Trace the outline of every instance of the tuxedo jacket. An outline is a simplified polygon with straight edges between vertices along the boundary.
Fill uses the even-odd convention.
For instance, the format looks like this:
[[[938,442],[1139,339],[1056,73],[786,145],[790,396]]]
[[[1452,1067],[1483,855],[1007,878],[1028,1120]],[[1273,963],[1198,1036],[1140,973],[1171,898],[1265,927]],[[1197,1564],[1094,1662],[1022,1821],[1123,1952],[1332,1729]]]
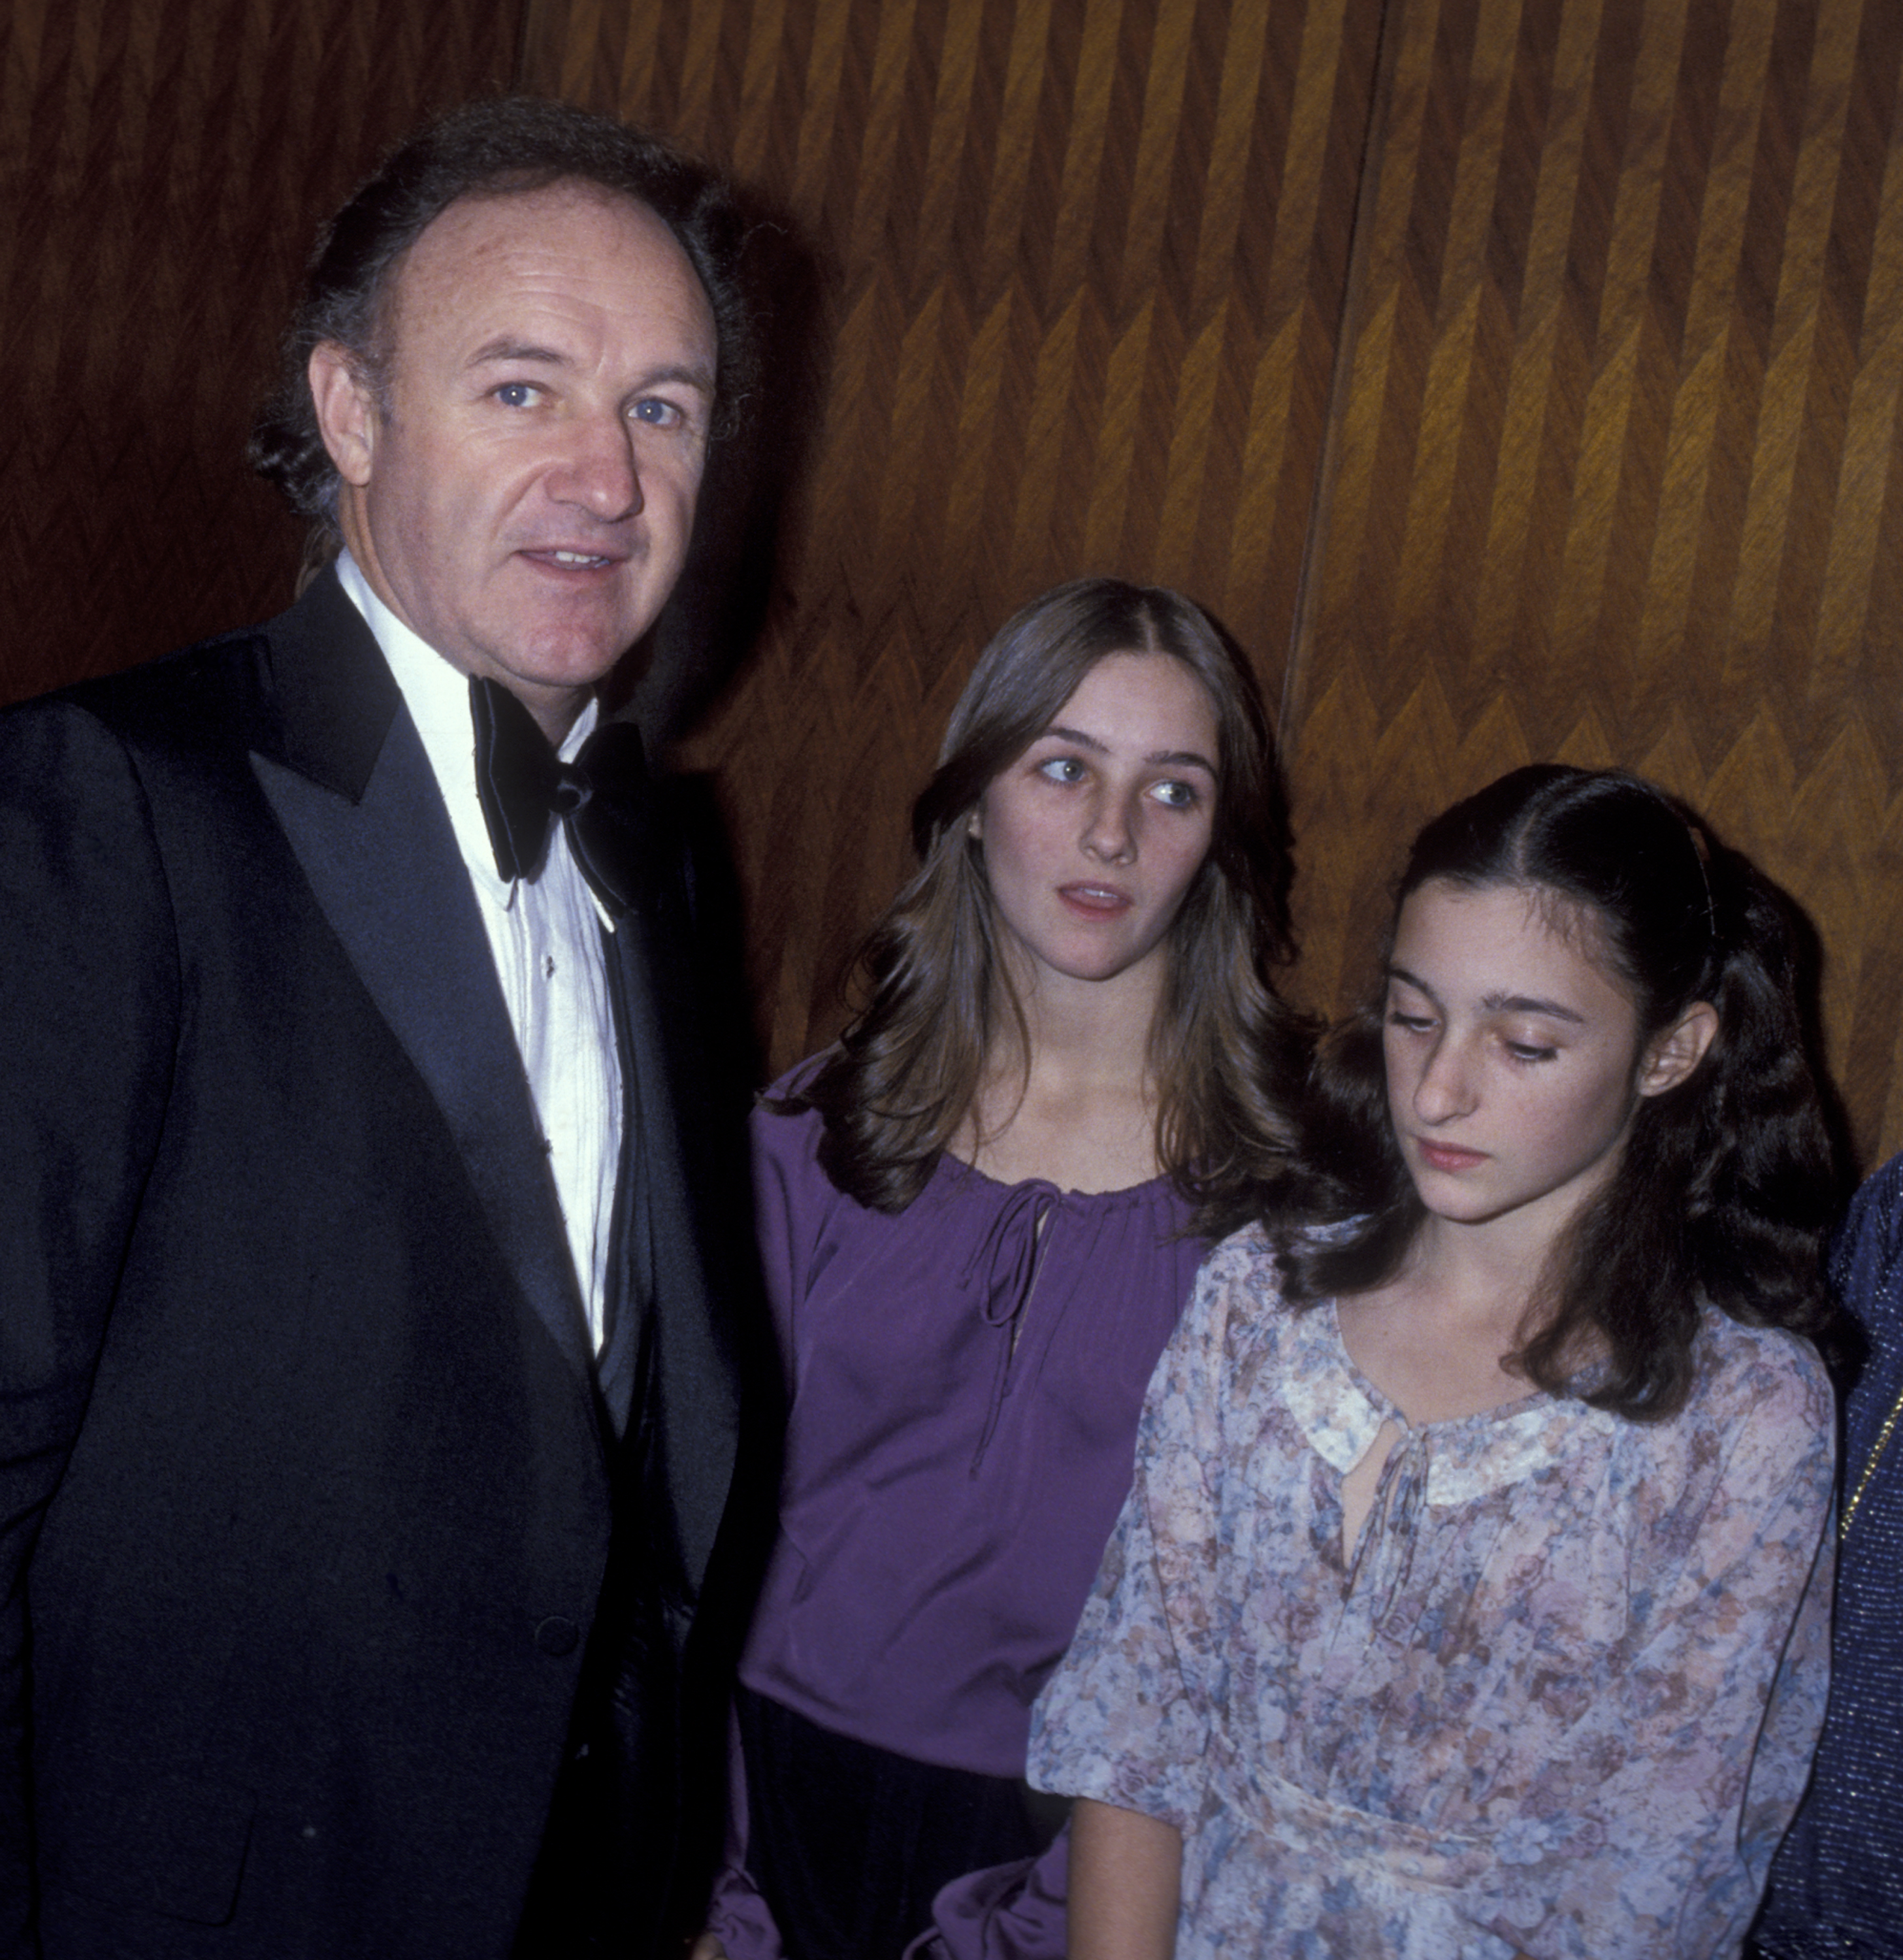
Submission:
[[[278,619],[0,715],[0,1953],[467,1960],[511,1952],[558,1785],[574,1771],[650,1780],[611,1793],[632,1831],[630,1953],[669,1865],[679,1668],[732,1468],[737,1408],[724,1254],[745,1211],[710,1211],[724,1170],[686,1061],[692,988],[677,965],[679,880],[657,845],[644,905],[605,936],[628,1106],[613,1251],[610,1392],[602,1389],[536,1116],[473,892],[422,746],[368,629],[328,573]]]

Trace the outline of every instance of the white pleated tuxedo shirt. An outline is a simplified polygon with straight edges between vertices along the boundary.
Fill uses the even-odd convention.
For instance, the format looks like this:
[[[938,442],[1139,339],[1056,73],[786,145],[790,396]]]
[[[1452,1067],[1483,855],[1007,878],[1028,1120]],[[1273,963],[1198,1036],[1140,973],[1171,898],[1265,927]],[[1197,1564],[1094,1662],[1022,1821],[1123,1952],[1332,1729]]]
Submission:
[[[501,879],[476,790],[469,677],[414,633],[380,600],[347,550],[337,560],[339,581],[374,635],[424,745],[476,898],[550,1163],[593,1342],[598,1353],[604,1339],[606,1265],[622,1131],[622,1086],[601,932],[614,926],[586,883],[570,849],[565,825],[554,822],[543,865],[533,880]],[[597,705],[590,700],[559,749],[562,760],[572,761],[597,722]]]

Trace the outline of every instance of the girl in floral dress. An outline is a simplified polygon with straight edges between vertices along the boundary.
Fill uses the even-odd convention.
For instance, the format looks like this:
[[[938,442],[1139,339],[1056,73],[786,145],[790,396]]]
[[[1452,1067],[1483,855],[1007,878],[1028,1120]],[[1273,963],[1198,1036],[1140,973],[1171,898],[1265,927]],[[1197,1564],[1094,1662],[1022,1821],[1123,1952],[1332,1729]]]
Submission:
[[[1792,935],[1769,887],[1652,786],[1626,775],[1541,766],[1516,771],[1442,816],[1415,841],[1390,937],[1384,1000],[1332,1042],[1319,1071],[1310,1223],[1249,1227],[1217,1249],[1152,1382],[1140,1432],[1137,1477],[1074,1643],[1034,1715],[1031,1780],[1073,1795],[1072,1956],[1356,1956],[1356,1960],[1625,1960],[1735,1954],[1803,1783],[1825,1700],[1832,1415],[1825,1375],[1806,1335],[1825,1328],[1820,1251],[1835,1201],[1828,1145],[1793,999]]]

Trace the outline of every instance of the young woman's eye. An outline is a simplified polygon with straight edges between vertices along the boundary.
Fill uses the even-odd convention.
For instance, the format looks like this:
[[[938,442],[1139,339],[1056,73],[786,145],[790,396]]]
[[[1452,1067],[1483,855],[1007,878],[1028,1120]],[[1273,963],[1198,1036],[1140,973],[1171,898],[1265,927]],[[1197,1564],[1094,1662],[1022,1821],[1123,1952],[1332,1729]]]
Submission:
[[[1538,1063],[1551,1060],[1558,1052],[1554,1047],[1531,1043],[1509,1042],[1506,1045],[1509,1054],[1516,1062]]]
[[[1409,1033],[1424,1033],[1431,1029],[1433,1023],[1430,1017],[1408,1013],[1398,1007],[1390,1007],[1386,1014],[1387,1024]]]
[[[1196,807],[1200,799],[1195,786],[1186,781],[1173,779],[1156,784],[1151,793],[1158,802],[1171,809],[1190,810]]]
[[[1083,764],[1073,756],[1060,756],[1052,757],[1038,765],[1038,773],[1052,782],[1065,784],[1074,783],[1082,779],[1085,772]]]

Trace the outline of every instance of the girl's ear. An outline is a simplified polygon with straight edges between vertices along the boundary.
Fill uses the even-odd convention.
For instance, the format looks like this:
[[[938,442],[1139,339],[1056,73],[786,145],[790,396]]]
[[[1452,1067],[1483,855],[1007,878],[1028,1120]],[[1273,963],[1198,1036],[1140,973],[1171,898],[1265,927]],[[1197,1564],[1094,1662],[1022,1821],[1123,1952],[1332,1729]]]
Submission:
[[[1643,1096],[1656,1096],[1674,1087],[1688,1078],[1702,1061],[1717,1032],[1720,1020],[1713,1004],[1701,1000],[1688,1007],[1676,1021],[1656,1037],[1644,1052],[1639,1072],[1637,1093]]]

